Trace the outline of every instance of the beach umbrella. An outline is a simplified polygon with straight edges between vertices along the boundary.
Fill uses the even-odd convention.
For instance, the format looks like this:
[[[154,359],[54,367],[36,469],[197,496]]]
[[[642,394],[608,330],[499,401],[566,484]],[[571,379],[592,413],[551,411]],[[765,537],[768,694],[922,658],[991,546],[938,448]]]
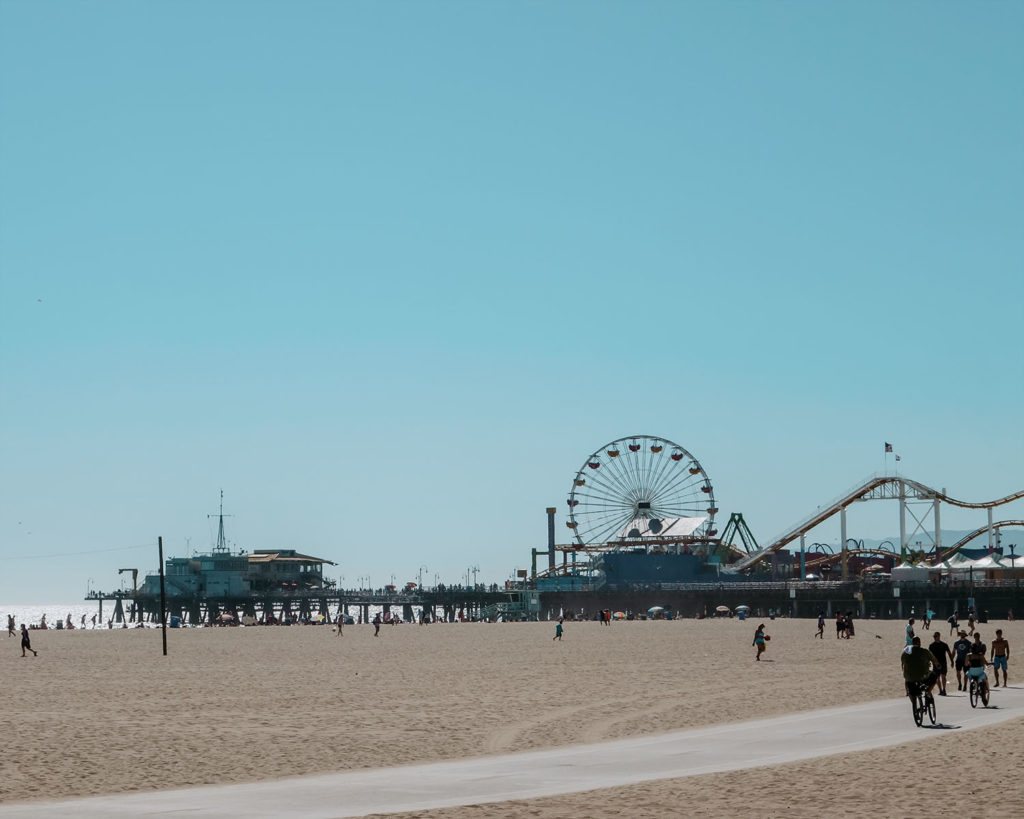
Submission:
[[[648,609],[648,614],[662,612],[664,611],[664,607],[658,606],[653,606]]]
[[[716,612],[723,613],[728,613],[730,610],[728,606],[722,605],[720,605],[715,608]]]
[[[749,611],[750,607],[746,605],[740,605],[735,607],[735,611]]]
[[[626,619],[626,614],[621,611],[617,611],[613,613],[613,618],[617,620],[622,620]]]

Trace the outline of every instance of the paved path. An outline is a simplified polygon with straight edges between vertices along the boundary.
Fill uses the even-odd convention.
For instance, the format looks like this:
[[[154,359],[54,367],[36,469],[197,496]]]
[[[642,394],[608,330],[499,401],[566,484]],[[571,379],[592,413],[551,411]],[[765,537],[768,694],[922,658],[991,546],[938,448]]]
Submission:
[[[794,714],[768,719],[558,749],[393,768],[367,770],[254,783],[0,806],[1,819],[150,817],[168,814],[187,817],[303,817],[307,819],[332,819],[556,795],[655,780],[778,764],[812,757],[870,749],[943,735],[946,729],[973,729],[1024,716],[1024,688],[996,689],[990,709],[971,709],[965,694],[936,699],[940,725],[928,731],[914,726],[907,701],[902,699]]]

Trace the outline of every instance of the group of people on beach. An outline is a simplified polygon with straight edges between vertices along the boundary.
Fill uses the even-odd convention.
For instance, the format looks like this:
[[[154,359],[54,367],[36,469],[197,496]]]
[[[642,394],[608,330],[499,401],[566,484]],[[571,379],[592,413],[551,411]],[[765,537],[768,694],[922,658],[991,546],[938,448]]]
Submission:
[[[835,620],[836,634],[836,639],[849,639],[855,636],[854,614],[851,610],[845,613],[837,612]],[[819,611],[817,618],[817,630],[814,637],[823,639],[826,620],[824,611]]]
[[[1000,687],[1000,670],[1004,689],[1008,684],[1009,641],[1003,636],[1003,629],[996,629],[991,647],[986,646],[979,632],[958,631],[958,640],[951,646],[944,641],[940,631],[933,632],[933,640],[927,649],[923,648],[921,639],[915,632],[916,619],[911,616],[905,629],[906,643],[901,659],[905,683],[924,683],[929,697],[934,687],[938,687],[940,696],[947,696],[947,678],[951,662],[955,670],[958,690],[965,691],[969,688],[971,678],[987,693],[988,687],[988,677],[984,668],[992,666],[995,688]],[[949,621],[955,621],[955,612]]]

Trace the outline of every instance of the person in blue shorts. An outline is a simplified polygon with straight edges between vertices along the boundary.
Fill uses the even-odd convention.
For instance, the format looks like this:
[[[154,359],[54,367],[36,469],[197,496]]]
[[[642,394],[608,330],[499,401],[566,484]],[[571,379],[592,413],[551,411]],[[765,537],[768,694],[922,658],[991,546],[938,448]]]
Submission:
[[[999,672],[1002,668],[1003,676],[1003,687],[1007,687],[1007,671],[1009,652],[1009,643],[1003,636],[1002,629],[996,629],[996,637],[993,641],[991,649],[991,662],[994,669],[995,687],[999,687]]]

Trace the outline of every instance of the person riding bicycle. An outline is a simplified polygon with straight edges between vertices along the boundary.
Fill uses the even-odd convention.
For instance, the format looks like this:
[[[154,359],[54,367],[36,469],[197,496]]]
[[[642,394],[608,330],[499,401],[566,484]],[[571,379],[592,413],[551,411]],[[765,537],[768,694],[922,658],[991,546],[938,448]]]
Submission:
[[[932,691],[939,677],[936,660],[931,651],[922,647],[920,637],[912,637],[912,643],[903,649],[901,653],[901,663],[905,684],[905,689],[908,696],[912,695],[912,684],[920,684],[926,688],[926,701],[932,699]]]
[[[967,674],[968,680],[973,679],[977,680],[981,693],[987,697],[988,693],[988,680],[985,670],[985,666],[991,663],[986,663],[986,655],[987,647],[981,640],[980,633],[974,633],[974,640],[966,659]]]

